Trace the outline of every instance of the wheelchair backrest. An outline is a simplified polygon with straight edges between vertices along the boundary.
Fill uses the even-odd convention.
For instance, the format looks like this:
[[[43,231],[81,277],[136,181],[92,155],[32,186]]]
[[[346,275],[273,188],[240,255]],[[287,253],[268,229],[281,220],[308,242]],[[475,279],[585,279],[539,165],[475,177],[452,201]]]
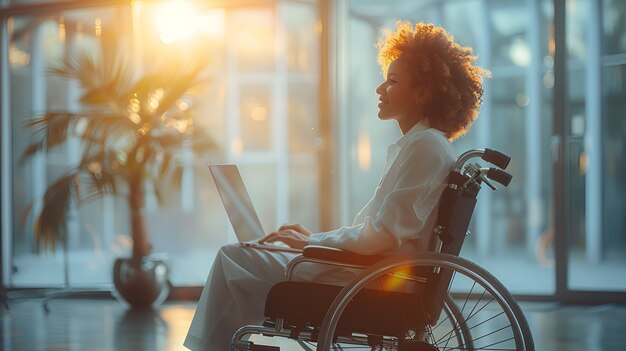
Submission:
[[[460,173],[452,171],[448,178],[448,185],[442,193],[440,200],[437,221],[434,231],[441,241],[441,246],[437,249],[442,253],[458,256],[460,252],[466,236],[476,203],[476,198],[479,188],[465,189],[462,185],[466,180]],[[452,276],[451,272],[443,269],[436,272],[430,272],[424,294],[424,301],[431,324],[437,322],[447,295]]]
[[[448,177],[448,185],[442,193],[439,203],[439,210],[436,225],[434,231],[441,241],[439,252],[457,256],[460,252],[466,236],[476,203],[476,197],[480,188],[477,184],[469,188],[463,186],[466,180],[464,176],[453,170]]]
[[[485,150],[472,150],[467,152],[460,157],[455,167],[450,173],[447,179],[447,186],[442,193],[439,204],[439,210],[434,231],[440,240],[436,250],[442,253],[451,255],[458,256],[468,232],[469,225],[476,205],[476,198],[483,182],[495,190],[495,188],[487,178],[494,180],[505,186],[509,184],[511,175],[498,168],[482,168],[477,164],[470,165],[463,170],[463,165],[469,158],[479,156],[485,160],[503,169],[507,167],[510,159],[509,157],[494,150],[487,149]],[[428,282],[424,292],[425,304],[431,323],[435,323],[438,319],[449,291],[452,275],[449,270],[441,269],[434,272],[429,273]]]

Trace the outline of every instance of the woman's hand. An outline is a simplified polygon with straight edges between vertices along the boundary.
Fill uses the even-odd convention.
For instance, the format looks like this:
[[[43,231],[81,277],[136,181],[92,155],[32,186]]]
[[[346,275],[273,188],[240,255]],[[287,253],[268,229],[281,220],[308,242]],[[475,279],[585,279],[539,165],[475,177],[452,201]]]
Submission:
[[[311,232],[299,224],[291,224],[287,225],[282,225],[277,231],[270,233],[258,241],[261,243],[269,243],[279,241],[284,243],[293,248],[303,249],[308,243],[308,238],[311,234]]]

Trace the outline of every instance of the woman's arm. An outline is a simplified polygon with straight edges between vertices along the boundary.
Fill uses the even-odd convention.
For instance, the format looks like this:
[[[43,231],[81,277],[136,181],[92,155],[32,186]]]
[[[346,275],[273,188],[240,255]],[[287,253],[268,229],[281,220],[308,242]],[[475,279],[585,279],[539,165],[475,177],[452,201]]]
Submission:
[[[405,146],[394,164],[398,169],[395,182],[387,193],[375,195],[383,198],[376,213],[365,217],[364,222],[356,226],[340,228],[332,231],[314,234],[299,225],[282,226],[278,231],[269,234],[260,241],[262,242],[282,241],[292,247],[301,248],[309,244],[333,247],[365,255],[372,255],[396,249],[405,241],[418,235],[422,230],[430,214],[436,207],[447,176],[455,158],[444,150],[440,140],[430,134],[426,134]]]
[[[446,178],[454,161],[454,156],[445,150],[440,140],[431,134],[426,134],[403,148],[393,167],[398,167],[395,183],[386,194],[377,194],[382,198],[382,202],[374,213],[365,217],[364,222],[359,225],[351,227],[345,227],[329,232],[310,235],[308,239],[310,244],[334,247],[365,255],[372,255],[396,249],[405,241],[419,235],[432,211],[436,208]]]

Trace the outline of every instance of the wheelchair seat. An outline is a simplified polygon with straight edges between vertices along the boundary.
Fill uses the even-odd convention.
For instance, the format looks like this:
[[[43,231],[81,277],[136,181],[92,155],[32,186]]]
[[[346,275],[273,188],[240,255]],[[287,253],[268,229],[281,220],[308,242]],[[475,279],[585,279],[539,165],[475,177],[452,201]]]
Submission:
[[[458,256],[466,236],[481,185],[486,184],[494,190],[493,180],[507,187],[512,177],[504,171],[510,159],[507,155],[491,149],[475,149],[461,155],[449,175],[440,199],[437,221],[433,231],[437,238],[437,246],[433,252],[388,257],[360,255],[333,248],[314,246],[307,246],[301,255],[293,259],[287,267],[286,280],[272,287],[266,299],[265,312],[267,319],[263,326],[243,326],[233,337],[232,350],[281,350],[276,347],[261,345],[242,340],[245,335],[254,334],[285,337],[315,343],[318,350],[353,348],[357,345],[370,350],[378,348],[388,350],[534,350],[534,346],[527,322],[521,310],[511,295],[501,283],[488,272],[477,265]],[[363,269],[356,278],[344,287],[308,282],[291,281],[291,276],[298,265],[305,262]],[[412,292],[372,289],[370,284],[392,276],[410,282],[414,288]],[[476,163],[465,165],[473,157],[479,157],[497,167],[485,168]]]
[[[336,334],[346,336],[352,333],[363,333],[379,335],[390,335],[402,338],[408,328],[426,324],[426,314],[420,301],[415,298],[414,294],[370,289],[363,289],[351,302],[339,321]],[[285,324],[293,327],[320,326],[328,309],[343,287],[324,284],[301,282],[281,282],[272,288],[266,300],[265,315],[272,319],[283,318]],[[298,305],[302,306],[298,310],[292,307]],[[306,305],[302,305],[302,301],[307,301]],[[410,310],[414,313],[403,313]],[[405,314],[401,319],[397,317]]]

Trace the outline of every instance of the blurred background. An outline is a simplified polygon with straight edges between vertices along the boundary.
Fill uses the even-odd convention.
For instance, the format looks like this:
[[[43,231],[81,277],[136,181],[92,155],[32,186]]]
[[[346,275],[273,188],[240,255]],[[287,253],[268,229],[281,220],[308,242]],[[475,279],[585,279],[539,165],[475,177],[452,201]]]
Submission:
[[[181,150],[182,182],[160,207],[153,192],[146,190],[146,216],[154,254],[168,261],[171,283],[179,292],[203,286],[217,249],[236,240],[206,167],[207,163],[237,163],[266,232],[284,223],[298,222],[317,232],[348,224],[373,193],[383,167],[387,145],[401,136],[395,123],[378,121],[376,88],[382,79],[374,45],[381,27],[392,27],[397,19],[430,22],[444,27],[462,44],[473,48],[479,64],[493,73],[487,81],[480,116],[467,135],[455,141],[457,153],[472,148],[494,148],[513,156],[509,170],[515,177],[507,190],[482,192],[462,255],[486,267],[516,295],[536,299],[590,301],[626,301],[626,144],[626,1],[564,0],[565,19],[555,20],[554,0],[352,0],[106,1],[2,0],[0,47],[1,73],[2,286],[6,288],[112,287],[111,268],[115,258],[130,255],[130,225],[126,200],[111,196],[72,208],[68,217],[68,252],[35,252],[32,216],[23,216],[30,206],[36,210],[48,185],[79,160],[82,144],[77,139],[21,163],[20,157],[34,136],[24,123],[54,108],[80,112],[80,87],[72,81],[49,73],[65,56],[83,52],[102,57],[116,52],[142,70],[159,61],[181,64],[198,57],[205,59],[208,82],[192,101],[177,101],[180,110],[192,109],[193,124],[206,130],[218,146],[200,157]],[[555,56],[555,47],[563,49],[563,57]]]

